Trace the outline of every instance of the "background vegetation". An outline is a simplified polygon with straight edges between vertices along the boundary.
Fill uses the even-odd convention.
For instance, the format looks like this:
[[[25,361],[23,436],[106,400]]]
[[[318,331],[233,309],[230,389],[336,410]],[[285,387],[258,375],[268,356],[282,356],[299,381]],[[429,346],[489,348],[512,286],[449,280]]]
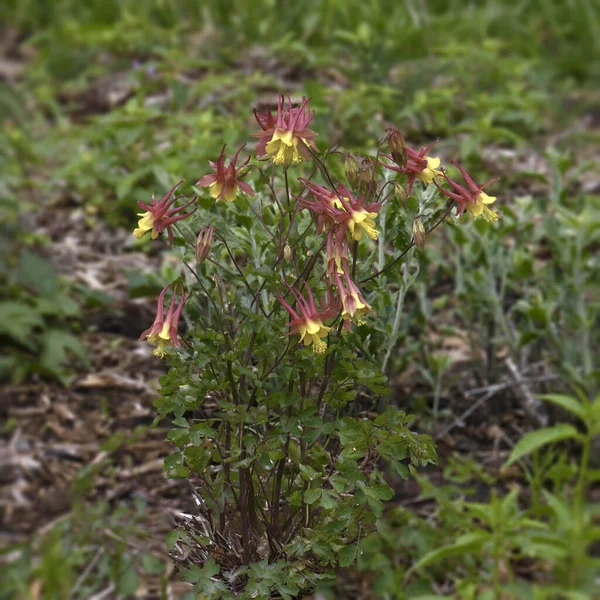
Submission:
[[[600,168],[597,149],[600,136],[600,5],[592,0],[462,1],[321,0],[308,3],[269,0],[182,2],[164,0],[86,1],[5,0],[0,7],[0,115],[0,216],[2,263],[0,274],[0,375],[6,382],[2,432],[8,476],[3,503],[3,598],[89,598],[108,590],[108,597],[149,596],[148,577],[158,597],[167,597],[173,570],[163,548],[164,535],[148,527],[155,514],[184,509],[181,498],[191,491],[168,486],[158,502],[142,479],[122,493],[122,473],[149,464],[136,450],[150,442],[158,460],[167,453],[157,430],[150,430],[152,409],[135,421],[136,395],[145,394],[147,410],[152,400],[151,382],[161,370],[153,362],[132,363],[135,336],[149,324],[143,318],[173,261],[130,237],[138,201],[161,195],[179,179],[204,175],[226,141],[233,147],[255,129],[250,109],[272,103],[280,90],[311,96],[320,140],[357,152],[367,148],[391,122],[415,145],[438,139],[439,154],[457,156],[480,179],[500,175],[498,205],[504,217],[498,224],[466,223],[428,241],[420,271],[409,279],[399,270],[388,286],[372,289],[390,357],[384,369],[391,377],[393,401],[417,415],[416,429],[431,431],[438,444],[439,466],[406,483],[390,478],[397,495],[373,534],[360,545],[359,574],[342,573],[337,590],[322,590],[333,597],[428,598],[593,598],[598,593],[599,473],[593,436],[598,436],[598,243],[600,236]],[[44,465],[67,438],[74,466],[60,493],[68,499],[50,520],[41,500],[39,470],[24,458]],[[68,428],[55,427],[52,414],[38,410],[44,395],[75,414]],[[89,451],[77,434],[78,422],[97,445]],[[98,387],[97,378],[109,372],[112,384]],[[117,400],[127,392],[127,416]],[[402,233],[389,222],[388,235]]]

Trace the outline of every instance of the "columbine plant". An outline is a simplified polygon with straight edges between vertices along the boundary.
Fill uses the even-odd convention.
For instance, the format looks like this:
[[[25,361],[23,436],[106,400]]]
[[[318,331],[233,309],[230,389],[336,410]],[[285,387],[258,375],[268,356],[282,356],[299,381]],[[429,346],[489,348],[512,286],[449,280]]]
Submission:
[[[422,250],[426,235],[448,218],[452,207],[494,220],[490,198],[459,166],[466,188],[451,180],[427,147],[417,151],[407,145],[401,133],[390,127],[373,157],[357,158],[331,150],[318,155],[308,98],[297,106],[280,96],[277,113],[254,113],[260,126],[255,162],[249,157],[236,168],[243,145],[225,168],[224,147],[210,173],[198,179],[199,194],[206,190],[217,202],[203,201],[203,210],[181,214],[194,200],[173,208],[175,187],[159,202],[146,207],[134,236],[151,230],[154,238],[165,229],[172,244],[174,227],[180,239],[173,247],[181,253],[182,275],[162,290],[154,322],[141,336],[156,346],[156,355],[167,355],[172,368],[162,379],[162,398],[157,404],[160,419],[172,415],[174,427],[168,438],[177,450],[165,460],[168,476],[191,479],[195,509],[182,514],[179,528],[169,537],[172,553],[203,598],[299,598],[333,575],[336,566],[349,566],[361,555],[361,547],[393,493],[383,474],[388,468],[407,478],[410,471],[436,460],[432,440],[409,429],[413,418],[391,404],[377,415],[373,400],[389,398],[387,379],[378,365],[386,365],[397,336],[385,341],[379,321],[388,317],[378,284],[417,246]],[[179,343],[177,327],[187,299],[185,345]],[[339,181],[332,175],[343,163],[347,181]],[[165,298],[170,286],[173,291],[165,316]],[[255,187],[241,180],[253,174]],[[381,152],[386,141],[390,155]],[[296,169],[302,177],[290,178]]]

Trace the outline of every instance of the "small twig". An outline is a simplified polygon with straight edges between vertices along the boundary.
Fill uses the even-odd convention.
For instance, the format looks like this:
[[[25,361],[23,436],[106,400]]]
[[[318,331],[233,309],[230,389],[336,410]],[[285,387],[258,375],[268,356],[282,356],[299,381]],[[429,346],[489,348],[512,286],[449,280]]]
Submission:
[[[555,380],[558,379],[558,376],[548,375],[535,378],[524,379],[498,384],[475,388],[464,392],[465,397],[470,398],[475,394],[486,393],[483,397],[479,399],[449,425],[436,435],[435,440],[439,440],[457,426],[461,424],[463,420],[467,418],[482,406],[489,399],[501,391],[515,386],[522,385],[526,382],[531,383]]]
[[[446,435],[478,409],[485,404],[485,402],[495,395],[499,390],[494,389],[489,392],[472,405],[458,417],[454,421],[435,436],[435,441],[437,441]]]
[[[507,369],[516,386],[516,394],[522,402],[523,407],[530,418],[540,427],[546,426],[548,422],[548,417],[543,408],[541,402],[534,397],[522,378],[516,366],[509,356],[504,362]]]
[[[106,589],[99,593],[92,596],[90,596],[89,600],[105,600],[111,597],[115,589],[115,587],[114,583],[111,583]]]
[[[464,392],[464,394],[470,396],[476,394],[486,393],[493,390],[494,392],[513,387],[519,383],[520,382],[511,381],[512,382],[499,383],[471,389]],[[559,376],[553,375],[546,375],[548,376],[543,376],[528,378],[521,378],[520,383],[534,383],[552,381],[559,379]]]
[[[76,596],[76,593],[85,581],[87,577],[95,566],[105,551],[105,548],[99,547],[96,553],[92,559],[88,564],[77,580],[73,586],[71,590],[71,596],[72,598]]]

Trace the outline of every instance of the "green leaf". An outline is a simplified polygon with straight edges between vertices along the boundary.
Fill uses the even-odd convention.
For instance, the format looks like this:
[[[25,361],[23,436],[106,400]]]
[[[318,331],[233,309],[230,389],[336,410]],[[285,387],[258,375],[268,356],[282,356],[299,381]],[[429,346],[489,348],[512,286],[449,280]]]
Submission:
[[[326,510],[330,510],[334,509],[337,505],[338,501],[338,497],[328,490],[322,490],[320,501],[320,506]]]
[[[549,394],[538,396],[542,399],[560,406],[566,410],[579,417],[580,419],[585,420],[586,414],[585,407],[576,399],[570,396],[557,394]]]
[[[85,362],[87,358],[87,354],[86,347],[74,336],[62,330],[56,329],[49,329],[44,336],[44,347],[41,358],[41,364],[54,374],[60,375],[62,367],[68,357],[68,353],[71,353],[80,360]]]
[[[209,578],[213,577],[218,574],[219,574],[220,570],[219,566],[215,563],[214,559],[208,559],[204,564],[202,571],[202,576]]]
[[[187,535],[185,531],[181,529],[177,529],[169,532],[166,537],[166,542],[169,550],[172,550],[180,539],[187,540]]]
[[[357,544],[351,544],[341,549],[339,553],[339,565],[342,567],[348,567],[352,565],[356,559],[358,548]]]
[[[304,500],[307,504],[311,505],[315,503],[321,496],[322,490],[317,488],[315,489],[310,489],[305,492],[304,496]]]
[[[137,573],[132,561],[127,567],[124,572],[120,574],[117,584],[117,588],[119,595],[126,597],[132,596],[137,591],[139,583]]]
[[[407,480],[409,477],[409,473],[408,469],[406,465],[398,461],[392,459],[391,464],[391,465],[398,474],[402,479]]]
[[[594,543],[600,541],[600,525],[595,527],[588,527],[584,534],[584,538],[588,544]]]
[[[412,568],[408,570],[406,576],[416,570],[421,569],[443,559],[470,553],[480,549],[490,538],[490,534],[482,531],[466,534],[459,537],[453,544],[432,550],[415,563]]]
[[[33,328],[43,326],[43,320],[36,310],[25,304],[10,301],[0,303],[0,334],[5,334],[28,347],[33,347],[32,341],[29,337]]]
[[[547,444],[574,438],[578,438],[580,435],[575,427],[569,424],[560,424],[553,427],[545,428],[528,433],[519,440],[513,449],[509,458],[504,466],[509,466],[527,455]]]
[[[142,566],[145,573],[150,574],[158,574],[163,573],[165,569],[165,565],[164,561],[157,557],[151,554],[142,554]]]
[[[42,296],[50,297],[56,295],[59,291],[59,283],[55,272],[50,263],[36,254],[26,249],[22,249],[19,259],[19,281],[25,286],[34,290]]]
[[[296,585],[291,586],[281,583],[279,583],[275,586],[280,595],[286,600],[292,600],[297,594],[300,588]]]
[[[556,517],[560,529],[564,531],[571,531],[573,526],[573,517],[570,508],[567,504],[547,490],[543,490],[543,494],[548,504],[552,509]]]
[[[367,496],[367,503],[369,507],[375,515],[379,517],[383,512],[385,505],[380,500]]]
[[[202,570],[198,565],[194,564],[188,568],[184,571],[183,576],[183,580],[188,583],[192,583],[193,584],[198,582],[202,576]]]

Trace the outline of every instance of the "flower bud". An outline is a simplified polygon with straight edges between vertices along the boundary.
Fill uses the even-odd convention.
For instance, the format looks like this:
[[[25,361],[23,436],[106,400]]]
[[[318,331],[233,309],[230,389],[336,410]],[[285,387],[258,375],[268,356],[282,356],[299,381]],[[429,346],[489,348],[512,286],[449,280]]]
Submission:
[[[401,167],[405,167],[408,160],[406,142],[402,133],[391,126],[387,129],[389,130],[388,141],[388,148],[395,163]]]
[[[407,195],[406,191],[400,182],[396,180],[393,184],[395,198],[400,201],[403,206],[406,207]]]
[[[365,157],[361,162],[360,167],[360,182],[364,184],[370,182],[372,178],[373,172],[373,161],[369,157]]]
[[[345,171],[346,178],[352,188],[356,188],[359,180],[359,167],[357,162],[355,158],[350,154],[346,154],[344,163]]]
[[[200,264],[206,259],[210,252],[212,247],[213,233],[213,227],[209,225],[202,228],[199,233],[197,238],[195,250],[195,255],[197,263]]]
[[[377,190],[377,183],[374,176],[374,161],[367,157],[366,157],[361,161],[359,178],[362,189],[363,188],[367,195],[374,195]]]
[[[421,252],[424,250],[425,242],[425,230],[423,225],[419,217],[415,217],[412,228],[413,238],[415,245]]]
[[[290,263],[292,259],[292,250],[289,244],[286,243],[283,250],[283,256],[286,262]]]

